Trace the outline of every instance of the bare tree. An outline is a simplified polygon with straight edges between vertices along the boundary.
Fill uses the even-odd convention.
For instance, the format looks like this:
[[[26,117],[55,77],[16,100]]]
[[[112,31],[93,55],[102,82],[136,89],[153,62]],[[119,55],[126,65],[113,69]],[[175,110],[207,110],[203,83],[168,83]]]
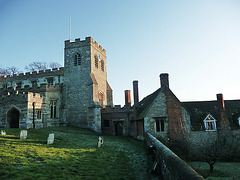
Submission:
[[[20,70],[14,66],[10,66],[12,67],[2,68],[0,68],[0,76],[4,76],[18,74],[20,73]]]
[[[47,63],[45,62],[41,62],[37,61],[39,62],[33,62],[26,66],[25,67],[26,70],[31,72],[35,71],[46,70],[47,68]]]
[[[199,160],[208,163],[210,168],[210,172],[213,172],[214,166],[216,162],[220,160],[223,161],[231,161],[235,159],[236,158],[236,154],[239,154],[240,150],[239,145],[239,139],[234,136],[231,131],[222,131],[217,133],[219,134],[215,137],[209,136],[211,137],[205,138],[201,137],[200,139],[200,146],[195,149],[194,152],[194,156]]]
[[[208,163],[210,168],[210,172],[213,172],[214,166],[214,165],[220,158],[222,154],[222,148],[224,147],[220,147],[220,143],[221,144],[218,139],[215,140],[206,142],[199,150],[199,155],[201,160]]]
[[[12,67],[7,67],[7,70],[6,68],[7,73],[11,75],[18,74],[20,73],[20,70],[14,66],[10,66]]]
[[[8,75],[8,73],[6,69],[4,68],[0,68],[0,76],[4,76]]]
[[[55,68],[63,67],[61,65],[61,64],[55,62],[51,62],[49,65],[49,67],[46,62],[42,62],[38,61],[39,62],[33,62],[26,66],[25,67],[26,70],[31,72],[36,71],[44,70],[48,69],[48,67],[52,69]]]
[[[51,69],[58,68],[62,67],[62,65],[58,63],[54,62],[51,62],[49,66]]]

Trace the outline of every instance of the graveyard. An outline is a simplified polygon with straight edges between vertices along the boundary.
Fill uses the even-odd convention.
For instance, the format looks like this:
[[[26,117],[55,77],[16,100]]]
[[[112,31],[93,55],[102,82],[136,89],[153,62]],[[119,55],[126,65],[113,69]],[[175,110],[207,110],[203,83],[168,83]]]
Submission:
[[[59,128],[28,129],[27,132],[20,129],[5,129],[6,134],[0,135],[0,179],[107,179],[147,179],[153,176],[150,172],[151,162],[146,160],[149,159],[147,151],[144,143],[129,137],[115,136],[107,136],[99,137],[99,135],[89,130],[79,128],[65,127]]]

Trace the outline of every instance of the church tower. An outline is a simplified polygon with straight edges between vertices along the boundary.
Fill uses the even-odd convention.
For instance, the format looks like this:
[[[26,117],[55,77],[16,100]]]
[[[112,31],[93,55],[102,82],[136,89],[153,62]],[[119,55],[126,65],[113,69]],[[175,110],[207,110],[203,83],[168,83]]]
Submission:
[[[107,71],[106,54],[106,50],[101,47],[98,43],[93,41],[92,37],[86,37],[85,40],[75,39],[75,42],[65,41],[64,70],[65,86],[64,84],[65,96],[65,102],[64,106],[65,110],[66,118],[70,126],[76,126],[86,128],[90,128],[97,132],[101,132],[101,107],[108,105],[112,105],[112,90],[107,81]]]

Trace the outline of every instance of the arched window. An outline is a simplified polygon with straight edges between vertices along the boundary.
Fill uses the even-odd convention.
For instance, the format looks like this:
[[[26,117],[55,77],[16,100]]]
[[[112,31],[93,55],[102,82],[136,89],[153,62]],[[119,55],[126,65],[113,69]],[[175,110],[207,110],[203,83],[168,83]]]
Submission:
[[[74,66],[78,66],[81,65],[81,56],[78,52],[76,55],[75,53],[74,62]]]
[[[94,56],[95,62],[95,67],[98,68],[98,59],[97,55]]]
[[[103,106],[103,93],[101,92],[99,92],[99,103],[102,108]]]
[[[101,64],[101,69],[104,73],[104,61],[102,59]]]
[[[54,100],[51,100],[50,105],[50,118],[57,118],[57,113],[56,110],[57,112],[56,103],[58,103]]]

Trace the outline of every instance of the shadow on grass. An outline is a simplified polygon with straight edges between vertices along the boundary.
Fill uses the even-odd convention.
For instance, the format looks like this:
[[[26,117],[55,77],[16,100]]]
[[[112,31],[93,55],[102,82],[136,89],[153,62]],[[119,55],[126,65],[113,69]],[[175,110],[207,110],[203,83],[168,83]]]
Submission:
[[[7,167],[3,168],[5,169],[0,168],[0,178],[9,179],[29,179],[27,178],[36,179],[85,179],[135,179],[132,172],[132,169],[128,162],[129,160],[125,153],[121,152],[116,152],[113,150],[98,150],[90,152],[88,151],[75,153],[74,155],[67,158],[57,157],[53,157],[50,159],[45,159],[39,158],[39,162],[36,158],[32,163],[24,164],[19,164]]]
[[[44,145],[42,144],[48,144],[46,143],[48,142],[39,140],[25,139],[21,139],[17,137],[5,137],[1,138],[1,141],[6,142],[10,142],[15,144],[19,143],[24,144],[40,144]]]
[[[21,139],[19,137],[15,137],[14,135],[14,137],[10,136],[1,136],[1,138],[6,139]]]

